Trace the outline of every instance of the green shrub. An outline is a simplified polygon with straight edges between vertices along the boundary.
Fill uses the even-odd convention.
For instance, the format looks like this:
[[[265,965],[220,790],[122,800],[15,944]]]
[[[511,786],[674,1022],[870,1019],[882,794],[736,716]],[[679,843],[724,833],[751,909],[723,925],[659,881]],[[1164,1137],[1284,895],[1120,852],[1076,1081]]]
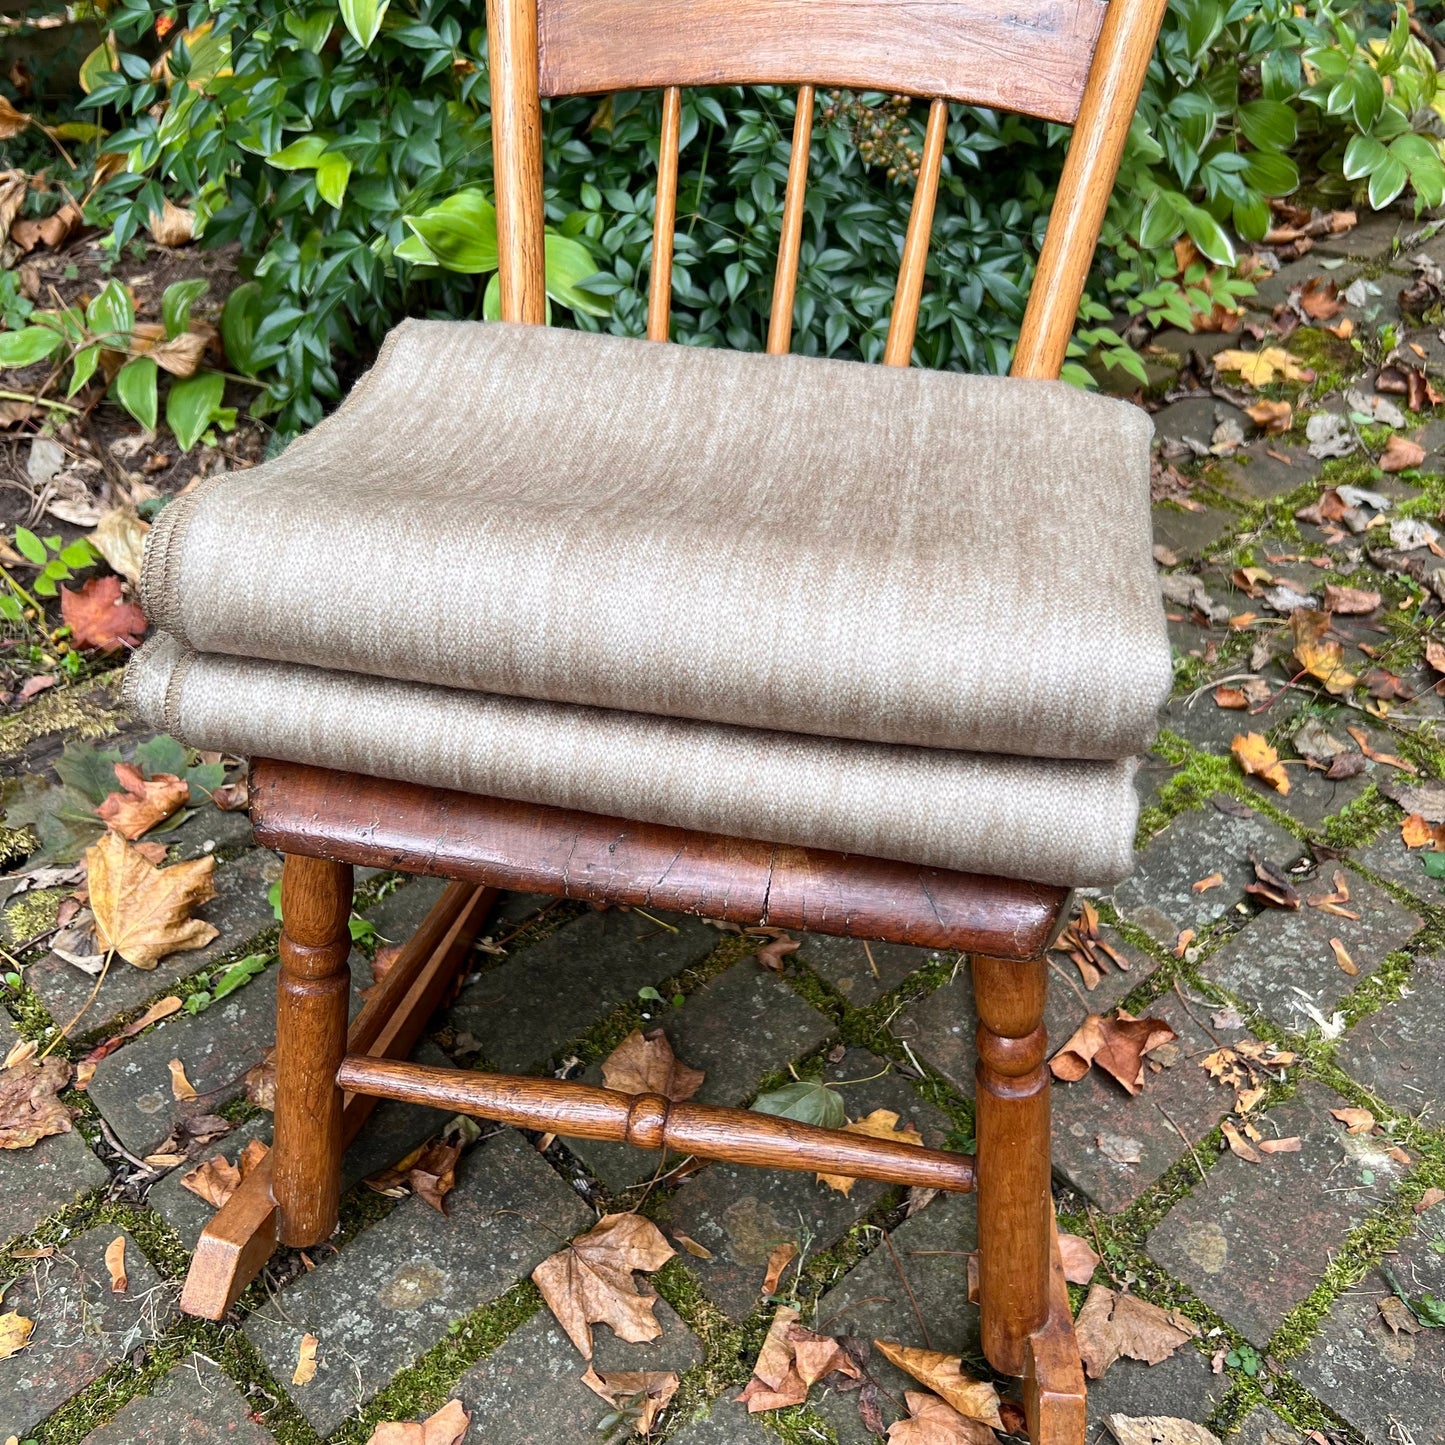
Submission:
[[[194,5],[160,46],[171,13],[149,0],[121,0],[109,9],[107,39],[83,70],[90,111],[110,132],[102,145],[127,159],[92,199],[90,212],[123,245],[170,196],[191,205],[206,243],[239,242],[255,279],[229,306],[224,329],[231,364],[267,382],[261,404],[285,431],[313,423],[341,390],[337,355],[364,349],[402,314],[484,315],[495,256],[484,29],[476,0],[342,0],[340,7],[303,0],[212,0]],[[1109,214],[1077,345],[1142,376],[1139,359],[1105,323],[1115,309],[1180,324],[1249,288],[1231,275],[1235,236],[1257,242],[1269,227],[1269,199],[1297,191],[1302,169],[1318,190],[1384,204],[1408,187],[1427,205],[1445,194],[1445,165],[1428,127],[1437,125],[1435,64],[1398,11],[1369,26],[1363,9],[1328,0],[1299,15],[1292,0],[1172,0]],[[916,352],[924,366],[1006,370],[1067,140],[1067,128],[955,105]],[[770,87],[686,92],[674,283],[674,336],[685,343],[758,347],[766,327],[793,112],[792,92]],[[875,357],[882,351],[911,191],[907,176],[921,130],[922,106],[903,111],[880,96],[828,100],[815,133],[793,346],[804,353]],[[660,99],[653,93],[551,102],[545,124],[550,293],[572,325],[638,335],[643,329]],[[1172,243],[1187,234],[1201,259],[1178,258]]]

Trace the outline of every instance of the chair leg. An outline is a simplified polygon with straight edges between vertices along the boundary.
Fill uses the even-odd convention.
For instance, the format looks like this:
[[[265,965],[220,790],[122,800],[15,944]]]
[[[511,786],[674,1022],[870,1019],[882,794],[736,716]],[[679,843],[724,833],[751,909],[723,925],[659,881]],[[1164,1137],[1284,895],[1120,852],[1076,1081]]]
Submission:
[[[283,861],[281,965],[277,1004],[276,1077],[272,1189],[278,1212],[278,1237],[283,1244],[302,1248],[320,1242],[332,1232],[338,1222],[343,1141],[342,1092],[335,1077],[346,1050],[350,983],[348,922],[352,903],[352,866],[298,855],[287,855]]]
[[[1022,963],[975,955],[972,962],[976,1007],[979,1018],[976,1110],[979,1283],[983,1352],[1002,1374],[1026,1377],[1026,1404],[1033,1445],[1082,1445],[1085,1430],[1083,1379],[1057,1252],[1051,1193],[1050,1075],[1046,1066],[1047,1040],[1044,1022],[1048,965],[1041,959]]]

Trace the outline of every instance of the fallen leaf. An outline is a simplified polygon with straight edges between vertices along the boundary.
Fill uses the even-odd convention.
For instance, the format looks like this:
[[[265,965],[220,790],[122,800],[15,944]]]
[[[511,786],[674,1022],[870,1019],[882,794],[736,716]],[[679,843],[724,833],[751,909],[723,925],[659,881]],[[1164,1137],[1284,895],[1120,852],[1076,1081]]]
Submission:
[[[111,1289],[113,1293],[125,1293],[128,1288],[128,1279],[125,1266],[125,1256],[126,1242],[125,1235],[116,1237],[106,1248],[104,1262],[111,1281]]]
[[[616,1409],[629,1402],[636,1402],[640,1408],[632,1424],[635,1431],[645,1436],[650,1434],[660,1414],[672,1400],[680,1383],[679,1375],[672,1372],[598,1372],[590,1365],[581,1382]]]
[[[1302,608],[1291,614],[1290,625],[1295,641],[1293,652],[1304,671],[1319,681],[1331,695],[1342,695],[1350,691],[1358,679],[1344,667],[1344,648],[1342,643],[1324,636],[1329,624],[1328,613]]]
[[[1290,791],[1290,783],[1286,771],[1279,761],[1277,752],[1267,741],[1262,734],[1252,733],[1236,735],[1231,744],[1231,751],[1246,774],[1259,777],[1282,795]]]
[[[1378,1301],[1378,1308],[1381,1319],[1394,1335],[1398,1335],[1402,1330],[1407,1334],[1415,1334],[1422,1327],[1408,1306],[1398,1296],[1391,1294]]]
[[[5,96],[0,96],[0,140],[10,140],[28,127],[32,122],[32,117],[18,111]]]
[[[6,1069],[10,1068],[34,1058],[38,1050],[38,1044],[35,1040],[21,1039],[9,1051],[0,1067]]]
[[[689,1255],[706,1261],[714,1258],[714,1253],[689,1236],[674,1230],[673,1237]]]
[[[1445,1189],[1433,1186],[1428,1188],[1414,1206],[1414,1213],[1420,1214],[1430,1209],[1445,1200]]]
[[[800,942],[783,933],[779,934],[757,950],[755,956],[759,964],[773,972],[781,974],[784,970],[786,956],[796,952],[801,946]]]
[[[113,765],[114,774],[123,791],[109,793],[96,810],[109,829],[132,841],[172,815],[188,802],[190,789],[187,781],[172,774],[160,773],[148,778],[134,764],[121,762]]]
[[[146,535],[151,527],[140,518],[133,507],[124,506],[115,508],[104,516],[90,533],[88,539],[111,567],[133,585],[138,585]]]
[[[11,1358],[27,1345],[34,1327],[34,1321],[13,1311],[0,1316],[0,1360]]]
[[[1221,1127],[1228,1147],[1236,1156],[1256,1164],[1262,1162],[1260,1154],[1244,1137],[1232,1120],[1225,1119]]]
[[[194,237],[195,216],[193,212],[178,206],[168,198],[165,198],[162,212],[158,214],[153,211],[149,215],[147,227],[156,243],[167,248],[183,245]]]
[[[769,1255],[761,1291],[763,1296],[770,1296],[776,1293],[783,1273],[788,1265],[798,1254],[798,1247],[790,1241],[776,1246]]]
[[[808,1387],[794,1368],[793,1351],[788,1335],[798,1319],[798,1312],[790,1306],[780,1305],[776,1311],[751,1376],[743,1392],[736,1400],[746,1404],[750,1414],[797,1405],[806,1401]]]
[[[922,1147],[923,1137],[910,1122],[900,1123],[900,1115],[887,1109],[878,1109],[863,1118],[845,1125],[843,1132]],[[847,1176],[818,1172],[816,1180],[845,1195],[849,1195],[856,1180]]]
[[[1096,1144],[1100,1151],[1114,1162],[1126,1165],[1141,1163],[1143,1145],[1140,1140],[1114,1133],[1105,1132],[1096,1136]]]
[[[1375,1127],[1377,1120],[1370,1110],[1361,1107],[1349,1106],[1330,1110],[1334,1118],[1345,1125],[1349,1134],[1358,1135],[1370,1132]]]
[[[1371,746],[1367,735],[1363,729],[1351,726],[1345,729],[1355,741],[1364,756],[1370,760],[1389,766],[1412,775],[1416,774],[1418,770],[1414,765],[1393,755],[1377,751]]]
[[[1084,1285],[1090,1282],[1101,1258],[1089,1244],[1079,1236],[1064,1233],[1057,1236],[1065,1277],[1069,1283]]]
[[[444,1137],[431,1140],[413,1150],[392,1167],[366,1179],[364,1183],[377,1192],[401,1198],[407,1188],[440,1214],[446,1215],[445,1198],[455,1186],[456,1170],[462,1150],[461,1139],[450,1141]]]
[[[90,905],[94,913],[97,939],[102,949],[111,949],[137,967],[149,970],[170,953],[200,949],[219,935],[217,927],[189,916],[190,910],[216,897],[212,879],[216,859],[210,855],[161,869],[151,864],[135,846],[113,833],[107,833],[85,852]]]
[[[1199,894],[1223,885],[1225,876],[1219,870],[1203,878],[1198,880],[1191,884],[1191,892]]]
[[[592,1323],[608,1323],[620,1339],[636,1343],[658,1338],[663,1331],[653,1312],[658,1297],[639,1293],[632,1272],[656,1270],[677,1253],[653,1223],[639,1215],[616,1213],[603,1217],[596,1226],[538,1265],[531,1275],[549,1308],[584,1358],[592,1359]]]
[[[66,1061],[53,1055],[37,1063],[32,1059],[26,1059],[0,1072],[0,1149],[19,1149],[29,1147],[45,1137],[70,1132],[72,1125],[70,1112],[57,1096],[70,1078],[70,1064]]]
[[[640,1030],[634,1030],[611,1052],[601,1065],[604,1087],[632,1095],[655,1094],[675,1102],[683,1102],[695,1096],[705,1079],[704,1071],[693,1069],[677,1060],[665,1032],[659,1027],[645,1034]]]
[[[141,607],[122,598],[122,578],[112,576],[91,578],[77,591],[61,586],[61,610],[64,623],[70,627],[74,644],[82,649],[95,648],[106,654],[122,647],[132,648],[139,643],[148,625]]]
[[[1076,916],[1053,945],[1053,950],[1065,953],[1074,963],[1087,989],[1094,989],[1109,967],[1128,973],[1130,966],[1128,959],[1101,936],[1098,911],[1088,899],[1082,899]]]
[[[1297,1136],[1260,1140],[1257,1146],[1260,1152],[1267,1154],[1284,1153],[1297,1153],[1301,1151],[1303,1141]]]
[[[1401,837],[1406,847],[1412,849],[1429,847],[1434,850],[1445,849],[1445,824],[1430,824],[1420,813],[1410,813],[1401,823]]]
[[[315,1375],[317,1367],[317,1348],[320,1340],[312,1334],[305,1332],[299,1344],[297,1361],[292,1377],[292,1385],[304,1385],[310,1383]]]
[[[423,1422],[380,1422],[367,1441],[367,1445],[461,1445],[469,1428],[471,1417],[459,1400],[453,1399]]]
[[[1425,447],[1396,433],[1391,435],[1378,464],[1381,470],[1386,473],[1395,473],[1419,467],[1427,455]]]
[[[1128,1417],[1121,1414],[1111,1414],[1104,1420],[1120,1445],[1221,1445],[1219,1438],[1205,1427],[1177,1417]]]
[[[1350,976],[1358,976],[1359,968],[1354,963],[1344,944],[1339,938],[1331,937],[1328,942],[1340,969]]]
[[[1076,1335],[1089,1378],[1099,1379],[1118,1358],[1129,1357],[1155,1366],[1173,1354],[1182,1344],[1200,1334],[1198,1326],[1176,1311],[1162,1309],[1129,1294],[1119,1294],[1103,1284],[1094,1284],[1076,1320]]]
[[[1289,431],[1293,423],[1293,409],[1290,402],[1261,399],[1251,406],[1245,408],[1245,412],[1265,434],[1284,433]]]
[[[893,1364],[922,1383],[962,1415],[998,1429],[1002,1429],[997,1388],[990,1382],[977,1379],[963,1371],[961,1358],[932,1350],[907,1347],[885,1340],[874,1340],[875,1347]]]
[[[245,1095],[249,1102],[268,1112],[275,1112],[276,1073],[274,1045],[267,1049],[260,1060],[247,1071],[244,1080]]]
[[[221,1153],[207,1160],[180,1178],[181,1186],[218,1209],[226,1204],[244,1179],[269,1152],[268,1146],[258,1140],[250,1140],[239,1157],[237,1165],[231,1165]]]
[[[1137,1019],[1120,1008],[1113,1017],[1090,1014],[1051,1060],[1050,1068],[1056,1078],[1069,1082],[1082,1078],[1092,1065],[1097,1065],[1114,1078],[1131,1094],[1138,1094],[1143,1087],[1144,1057],[1149,1051],[1176,1038],[1176,1032],[1161,1018]]]
[[[1251,849],[1249,853],[1249,860],[1255,872],[1255,880],[1246,885],[1246,893],[1260,899],[1270,906],[1285,909],[1298,909],[1301,905],[1301,897],[1283,870]]]
[[[1257,387],[1267,385],[1277,379],[1304,382],[1314,381],[1315,373],[1283,347],[1264,347],[1253,353],[1237,350],[1226,350],[1215,354],[1214,361],[1216,370],[1236,372],[1247,385]]]
[[[943,1400],[927,1392],[910,1390],[905,1392],[905,1401],[910,1415],[891,1424],[886,1432],[889,1445],[995,1445],[996,1437],[990,1427],[961,1415]]]
[[[1377,610],[1381,604],[1381,594],[1377,591],[1367,590],[1327,583],[1323,595],[1323,610],[1340,615],[1367,615]]]

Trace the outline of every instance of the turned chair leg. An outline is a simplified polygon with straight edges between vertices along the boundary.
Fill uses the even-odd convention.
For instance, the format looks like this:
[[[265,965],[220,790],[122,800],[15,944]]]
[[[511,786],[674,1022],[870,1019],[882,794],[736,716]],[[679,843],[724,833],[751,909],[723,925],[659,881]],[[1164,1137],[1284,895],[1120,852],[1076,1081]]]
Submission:
[[[1043,1024],[1047,974],[1045,961],[1015,962],[977,956],[972,961],[976,1006],[979,1018],[976,1111],[979,1286],[983,1351],[994,1368],[1007,1375],[1024,1375],[1029,1338],[1048,1319],[1052,1236],[1049,1073],[1045,1065],[1046,1035]]]
[[[297,855],[285,855],[282,884],[281,968],[277,1004],[276,1069],[272,1191],[278,1212],[278,1237],[283,1244],[299,1247],[314,1245],[329,1236],[338,1222],[343,1135],[341,1090],[335,1078],[346,1051],[350,985],[349,928],[353,883],[351,866]]]

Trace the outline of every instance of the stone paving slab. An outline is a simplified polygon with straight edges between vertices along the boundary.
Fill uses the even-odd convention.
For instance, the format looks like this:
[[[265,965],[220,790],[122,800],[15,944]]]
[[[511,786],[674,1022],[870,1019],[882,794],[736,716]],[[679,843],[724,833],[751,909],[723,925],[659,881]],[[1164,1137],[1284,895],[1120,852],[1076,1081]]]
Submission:
[[[1388,1268],[1409,1300],[1416,1301],[1426,1294],[1445,1299],[1445,1254],[1438,1246],[1445,1237],[1445,1207],[1437,1205],[1419,1218],[1415,1232],[1359,1285],[1344,1292],[1334,1303],[1320,1331],[1301,1358],[1287,1362],[1291,1374],[1377,1445],[1413,1440],[1414,1445],[1445,1445],[1445,1410],[1441,1407],[1445,1362],[1445,1330],[1430,1328],[1394,1334],[1379,1315],[1380,1302],[1394,1292],[1383,1271]]]
[[[278,1381],[291,1380],[302,1335],[317,1335],[319,1367],[311,1384],[288,1387],[288,1393],[321,1435],[329,1434],[402,1368],[446,1335],[450,1322],[497,1297],[595,1218],[583,1203],[517,1133],[505,1129],[477,1146],[463,1158],[445,1218],[414,1196],[289,1287],[282,1298],[251,1315],[244,1328]]]
[[[1117,1082],[1096,1068],[1072,1083],[1055,1082],[1053,1089],[1055,1170],[1107,1212],[1121,1210],[1134,1202],[1223,1119],[1233,1106],[1234,1093],[1215,1083],[1199,1063],[1216,1045],[1203,1025],[1209,1023],[1209,1004],[1186,1004],[1174,993],[1166,993],[1148,1007],[1147,1016],[1164,1019],[1180,1037],[1154,1054],[1169,1064],[1157,1073],[1147,1072],[1143,1092],[1132,1097]],[[1214,1035],[1225,1045],[1244,1037],[1246,1031],[1213,1029]],[[1084,1012],[1079,1008],[1074,1022],[1082,1022]]]
[[[490,1445],[560,1445],[601,1439],[597,1426],[611,1408],[581,1381],[588,1365],[545,1306],[529,1322],[509,1336],[495,1352],[469,1369],[452,1392],[472,1414],[471,1437]],[[702,1345],[666,1301],[659,1300],[653,1311],[664,1332],[657,1340],[637,1344],[618,1339],[606,1325],[594,1326],[594,1367],[598,1372],[671,1371],[680,1375],[703,1358]]]
[[[1388,953],[1402,947],[1421,927],[1423,920],[1380,889],[1347,871],[1326,863],[1315,878],[1295,883],[1306,903],[1296,910],[1267,907],[1202,965],[1201,974],[1286,1028],[1303,1032],[1313,1027],[1309,1006],[1329,1018],[1347,994],[1378,969]],[[1362,915],[1356,921],[1309,905],[1309,899],[1334,893],[1333,874],[1344,870],[1350,895],[1347,908]],[[1358,972],[1354,977],[1344,970],[1331,947],[1332,938],[1341,942]]]
[[[73,1127],[68,1133],[51,1136],[24,1150],[0,1150],[0,1240],[30,1232],[48,1214],[75,1201],[79,1196],[108,1182],[111,1174],[90,1149],[80,1131]],[[0,1012],[0,1058],[4,1057],[21,1037],[7,1016]]]
[[[1123,1357],[1112,1365],[1101,1379],[1088,1381],[1088,1416],[1091,1428],[1103,1427],[1106,1415],[1117,1413],[1132,1416],[1163,1416],[1184,1418],[1203,1425],[1233,1383],[1228,1375],[1215,1375],[1207,1355],[1187,1344],[1170,1357],[1154,1367]]]
[[[1148,1253],[1257,1347],[1262,1349],[1288,1312],[1309,1293],[1354,1227],[1383,1202],[1403,1172],[1369,1136],[1349,1136],[1329,1111],[1346,1103],[1319,1084],[1306,1082],[1293,1098],[1267,1111],[1257,1123],[1267,1137],[1300,1137],[1301,1152],[1270,1155],[1259,1165],[1226,1153],[1187,1199],[1175,1206],[1145,1242]]]
[[[157,1338],[175,1314],[179,1287],[163,1284],[132,1237],[114,1225],[101,1224],[65,1243],[55,1257],[40,1261],[5,1293],[5,1307],[35,1321],[28,1348],[0,1362],[0,1432],[22,1436],[129,1353]],[[129,1286],[125,1294],[113,1294],[104,1261],[105,1250],[118,1235],[126,1238],[125,1260]]]
[[[1297,839],[1257,813],[1242,818],[1212,805],[1180,815],[1151,839],[1139,859],[1134,876],[1115,887],[1113,897],[1120,914],[1162,943],[1173,946],[1181,930],[1192,927],[1198,934],[1233,910],[1245,897],[1244,888],[1255,876],[1247,857],[1252,847],[1262,857],[1282,867],[1293,863],[1305,851]],[[1224,884],[1196,894],[1191,885],[1217,871],[1224,874]]]
[[[869,1341],[883,1339],[964,1356],[977,1369],[982,1365],[977,1306],[968,1302],[967,1255],[976,1245],[976,1203],[973,1195],[941,1195],[891,1233],[891,1247],[885,1240],[818,1301],[815,1329],[834,1335],[852,1334]],[[858,1413],[857,1394],[814,1391],[813,1404],[837,1435],[838,1445],[873,1445],[874,1437],[864,1428]],[[904,1392],[916,1385],[875,1351],[868,1361],[869,1373],[880,1387],[885,1421],[899,1418]]]
[[[681,1009],[668,1009],[657,1022],[666,1033],[679,1060],[707,1074],[695,1102],[735,1107],[752,1098],[762,1077],[819,1046],[834,1031],[831,1022],[801,999],[786,983],[751,959],[744,959],[694,992]],[[596,1140],[569,1140],[570,1147],[606,1187],[620,1189],[648,1178],[669,1166],[661,1153]],[[587,1084],[602,1085],[601,1065],[593,1063],[581,1076]]]
[[[1197,512],[1166,505],[1155,505],[1151,511],[1153,542],[1168,548],[1182,559],[1199,557],[1210,549],[1237,526],[1239,518],[1234,514],[1209,506]]]
[[[708,1415],[687,1425],[669,1440],[669,1445],[776,1445],[780,1437],[763,1423],[765,1415],[750,1415],[745,1407],[735,1401],[741,1389],[731,1386],[714,1402]]]
[[[1369,847],[1356,852],[1355,857],[1360,866],[1406,889],[1415,896],[1438,907],[1445,895],[1445,880],[1432,879],[1425,873],[1424,850],[1407,850],[1402,840],[1398,823],[1391,823]]]
[[[213,878],[217,897],[194,913],[219,928],[219,936],[203,950],[173,954],[152,970],[140,970],[120,960],[115,961],[82,1025],[82,1034],[98,1029],[122,1012],[133,1010],[148,999],[162,994],[175,982],[207,967],[221,957],[242,951],[248,942],[276,924],[268,894],[271,883],[279,876],[280,859],[265,850],[255,850],[232,862],[218,865]],[[26,970],[26,980],[59,1024],[68,1020],[82,1007],[93,986],[93,979],[52,952]]]
[[[521,1071],[544,1063],[616,1006],[636,999],[639,988],[652,986],[707,957],[717,944],[718,934],[696,919],[679,915],[667,917],[671,928],[661,928],[638,913],[614,909],[587,913],[483,975],[465,990],[447,1017],[454,1029],[468,1031],[480,1042],[485,1060],[505,1071]]]
[[[174,1367],[150,1393],[137,1397],[124,1406],[109,1423],[85,1437],[84,1445],[214,1445],[274,1445],[274,1436],[252,1418],[252,1409],[225,1375],[204,1356],[195,1355]]]
[[[1320,463],[1304,449],[1281,444],[1276,437],[1255,441],[1238,450],[1211,470],[1211,482],[1243,502],[1269,501],[1293,491],[1313,478],[1320,471]]]
[[[87,1091],[125,1146],[137,1155],[152,1151],[185,1116],[214,1112],[244,1091],[245,1074],[262,1060],[274,1042],[279,964],[273,960],[263,973],[230,995],[193,1016],[182,1010],[101,1060]],[[351,1016],[362,1008],[361,992],[373,982],[370,962],[357,950],[351,951]],[[198,1098],[178,1101],[174,1097],[168,1061],[179,1057]]]
[[[1306,1445],[1305,1436],[1297,1429],[1280,1418],[1274,1411],[1263,1405],[1255,1407],[1241,1424],[1238,1433],[1231,1438],[1235,1445]]]
[[[817,1181],[814,1174],[715,1164],[682,1184],[659,1216],[670,1234],[684,1233],[713,1254],[710,1261],[688,1256],[684,1262],[701,1283],[709,1300],[734,1320],[743,1320],[757,1304],[769,1256],[778,1244],[790,1242],[810,1254],[830,1248],[889,1193],[890,1186],[875,1181],[857,1180],[847,1196]],[[845,1091],[850,1114],[856,1117],[887,1107],[915,1124],[929,1147],[941,1147],[948,1128],[946,1116],[922,1100],[899,1074],[876,1078],[888,1065],[866,1050],[853,1049],[824,1069],[823,1077],[831,1081],[870,1079]]]
[[[191,818],[174,829],[155,836],[155,840],[166,843],[168,861],[183,861],[220,851],[230,852],[253,845],[254,837],[249,815],[243,811],[222,811],[208,805],[199,809]]]
[[[1347,1074],[1389,1104],[1419,1118],[1429,1127],[1440,1128],[1445,1118],[1445,970],[1440,960],[1431,958],[1417,962],[1405,994],[1359,1022],[1345,1036],[1335,1060]]]
[[[803,936],[800,950],[792,958],[809,967],[842,995],[849,1004],[861,1008],[869,1007],[885,994],[895,989],[920,968],[948,956],[933,950],[824,935],[811,934]]]

